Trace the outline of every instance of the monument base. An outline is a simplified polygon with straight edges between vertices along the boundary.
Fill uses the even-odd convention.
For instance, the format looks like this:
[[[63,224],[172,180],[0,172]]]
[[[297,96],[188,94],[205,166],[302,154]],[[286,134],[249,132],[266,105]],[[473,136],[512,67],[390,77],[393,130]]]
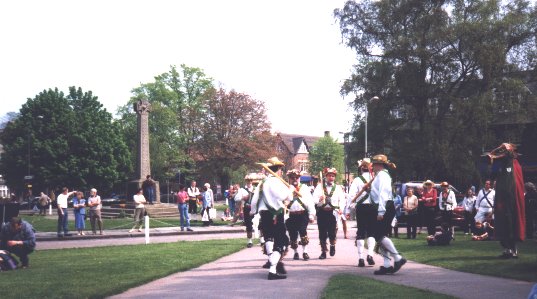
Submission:
[[[127,185],[127,201],[129,202],[133,201],[133,196],[137,193],[138,189],[142,187],[142,185],[145,180],[146,179],[141,179],[137,180],[133,180],[128,182]],[[156,204],[160,204],[161,203],[160,198],[160,191],[159,182],[154,180],[155,184],[155,199],[154,203]],[[148,201],[147,197],[146,200]]]

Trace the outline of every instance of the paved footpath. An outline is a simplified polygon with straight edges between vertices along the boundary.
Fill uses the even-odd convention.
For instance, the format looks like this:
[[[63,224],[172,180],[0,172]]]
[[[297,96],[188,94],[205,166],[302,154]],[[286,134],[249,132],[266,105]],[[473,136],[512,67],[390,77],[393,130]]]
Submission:
[[[382,276],[374,276],[373,272],[381,262],[381,258],[375,255],[376,267],[358,268],[356,248],[351,239],[338,239],[336,256],[321,260],[317,259],[320,253],[316,229],[309,229],[310,241],[309,252],[311,257],[310,261],[292,260],[289,253],[284,261],[289,275],[285,280],[267,281],[267,270],[260,267],[267,260],[261,253],[259,246],[243,250],[186,272],[177,273],[129,290],[111,298],[263,298],[319,298],[329,279],[333,274],[348,273],[381,280],[387,282],[420,288],[461,298],[527,298],[533,283],[459,272],[409,261],[396,275]],[[229,234],[229,237],[241,237],[241,234]],[[354,230],[350,230],[349,236],[354,236]],[[225,238],[228,234],[221,234]]]

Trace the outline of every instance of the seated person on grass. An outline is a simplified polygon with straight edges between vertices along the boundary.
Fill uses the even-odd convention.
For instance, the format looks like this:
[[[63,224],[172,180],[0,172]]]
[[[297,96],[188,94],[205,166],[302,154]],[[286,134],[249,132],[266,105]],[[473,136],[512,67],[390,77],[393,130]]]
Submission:
[[[438,231],[433,235],[428,236],[427,239],[428,245],[433,246],[437,245],[440,246],[449,245],[453,235],[452,232],[451,228],[448,223],[442,223],[441,226],[440,230]]]
[[[481,241],[492,240],[492,237],[494,233],[494,227],[491,226],[489,222],[484,222],[476,221],[474,229],[472,235],[472,240],[475,241]]]
[[[18,217],[13,217],[10,222],[3,225],[0,234],[0,248],[9,252],[19,257],[22,267],[25,268],[29,266],[29,260],[28,255],[34,251],[36,244],[35,234],[32,225]]]

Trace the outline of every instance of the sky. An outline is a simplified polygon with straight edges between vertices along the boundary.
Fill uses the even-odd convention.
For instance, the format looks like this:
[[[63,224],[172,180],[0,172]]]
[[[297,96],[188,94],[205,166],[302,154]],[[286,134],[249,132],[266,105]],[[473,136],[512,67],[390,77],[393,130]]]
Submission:
[[[332,11],[343,6],[343,0],[274,0],[270,1],[242,0],[125,1],[29,0],[0,2],[0,36],[2,43],[0,54],[0,116],[13,111],[17,112],[26,101],[45,89],[54,88],[67,92],[69,86],[76,86],[93,93],[110,113],[115,114],[117,107],[125,104],[131,96],[131,90],[143,83],[152,82],[155,76],[169,71],[171,65],[184,65],[201,68],[218,86],[248,94],[254,98],[265,102],[273,131],[321,137],[328,130],[333,137],[343,140],[340,132],[349,132],[354,112],[347,107],[352,97],[342,97],[339,93],[342,82],[350,76],[352,67],[356,62],[355,54],[343,45],[340,32]]]

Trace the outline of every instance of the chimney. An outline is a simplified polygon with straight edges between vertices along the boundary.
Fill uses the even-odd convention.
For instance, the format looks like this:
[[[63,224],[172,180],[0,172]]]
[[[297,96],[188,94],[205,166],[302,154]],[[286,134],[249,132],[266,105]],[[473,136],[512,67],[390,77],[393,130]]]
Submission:
[[[330,137],[330,131],[324,131],[324,137]]]

